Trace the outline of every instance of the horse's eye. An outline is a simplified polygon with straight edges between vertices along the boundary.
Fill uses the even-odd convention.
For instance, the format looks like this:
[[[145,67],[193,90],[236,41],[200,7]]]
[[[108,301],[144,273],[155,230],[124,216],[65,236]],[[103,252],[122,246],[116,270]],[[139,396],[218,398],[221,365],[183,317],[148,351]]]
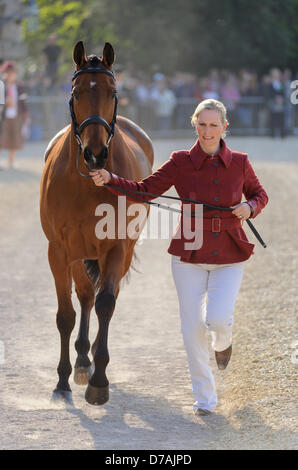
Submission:
[[[78,91],[74,89],[72,93],[73,97],[77,100],[79,96],[79,95]]]
[[[112,99],[114,99],[116,97],[117,93],[116,89],[115,91],[114,89],[111,95]]]

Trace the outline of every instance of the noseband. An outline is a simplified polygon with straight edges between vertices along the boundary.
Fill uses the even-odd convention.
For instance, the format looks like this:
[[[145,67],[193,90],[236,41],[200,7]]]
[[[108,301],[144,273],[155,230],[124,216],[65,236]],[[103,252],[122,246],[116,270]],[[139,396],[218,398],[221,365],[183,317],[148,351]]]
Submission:
[[[91,124],[99,124],[105,127],[108,133],[108,138],[106,146],[108,146],[114,134],[114,130],[116,121],[118,100],[117,95],[115,95],[115,100],[114,111],[112,120],[110,124],[103,118],[97,115],[89,117],[80,124],[78,124],[76,118],[74,110],[73,99],[74,99],[72,94],[69,103],[70,112],[73,125],[74,133],[76,139],[78,143],[78,150],[76,162],[78,171],[80,175],[85,177],[89,177],[89,175],[86,175],[80,172],[79,167],[79,157],[82,150],[82,146],[81,134],[84,128]],[[76,71],[72,78],[72,82],[80,75],[84,73],[103,73],[110,76],[115,80],[113,72],[101,67],[88,67],[88,68]]]

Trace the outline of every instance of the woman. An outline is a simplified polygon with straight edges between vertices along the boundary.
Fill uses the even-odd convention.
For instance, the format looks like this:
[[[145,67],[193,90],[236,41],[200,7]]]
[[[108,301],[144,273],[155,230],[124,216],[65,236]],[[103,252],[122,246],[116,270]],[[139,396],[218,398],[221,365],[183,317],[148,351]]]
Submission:
[[[8,167],[13,168],[16,151],[23,148],[23,144],[22,127],[23,129],[30,124],[30,120],[26,102],[26,96],[23,84],[17,81],[17,71],[14,62],[8,62],[4,64],[2,71],[4,73],[5,93],[5,104],[2,113],[2,121],[0,141],[0,148],[9,150],[8,161]]]
[[[242,278],[245,261],[253,254],[254,244],[249,243],[241,223],[248,218],[255,218],[268,202],[268,197],[254,172],[246,154],[230,150],[223,139],[227,125],[226,109],[222,103],[213,99],[206,99],[198,105],[192,117],[192,124],[196,129],[199,138],[190,150],[173,152],[169,160],[150,176],[138,182],[128,180],[104,170],[89,172],[95,184],[101,186],[106,183],[122,188],[157,194],[161,194],[174,185],[180,198],[194,199],[217,206],[230,207],[233,211],[205,210],[203,214],[203,243],[200,249],[186,250],[184,237],[173,237],[168,251],[172,256],[172,272],[178,295],[180,308],[181,329],[187,354],[195,402],[193,406],[195,414],[200,415],[210,414],[216,408],[217,398],[214,380],[209,364],[208,329],[212,338],[212,344],[218,368],[222,370],[226,368],[231,356],[232,348],[232,331],[234,307]],[[124,194],[108,187],[114,194]],[[246,198],[246,202],[241,202],[242,192]],[[148,200],[153,198],[145,195],[141,197]]]

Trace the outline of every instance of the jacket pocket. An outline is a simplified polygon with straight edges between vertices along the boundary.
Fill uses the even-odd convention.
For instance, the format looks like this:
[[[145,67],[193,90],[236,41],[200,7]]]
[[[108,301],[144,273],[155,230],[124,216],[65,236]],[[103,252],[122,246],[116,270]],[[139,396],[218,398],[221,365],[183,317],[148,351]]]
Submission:
[[[253,254],[253,250],[255,246],[255,244],[249,242],[243,229],[237,229],[235,230],[228,230],[227,232],[229,236],[230,236],[232,240],[237,246],[239,250],[247,254]]]

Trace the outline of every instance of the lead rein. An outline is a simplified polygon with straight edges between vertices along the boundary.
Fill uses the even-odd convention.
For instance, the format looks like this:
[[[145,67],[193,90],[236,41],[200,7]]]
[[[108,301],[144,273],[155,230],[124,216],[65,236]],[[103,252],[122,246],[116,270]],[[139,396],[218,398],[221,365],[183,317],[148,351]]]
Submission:
[[[232,208],[228,208],[217,206],[207,203],[196,201],[191,199],[181,198],[173,196],[158,195],[156,194],[145,192],[140,192],[135,190],[119,188],[118,186],[113,185],[106,183],[103,185],[115,189],[120,192],[127,195],[127,193],[139,194],[143,194],[148,196],[157,197],[161,197],[174,200],[178,200],[183,202],[187,202],[195,204],[201,204],[206,207],[210,209],[217,210],[230,211],[234,210]],[[152,205],[171,211],[188,214],[195,218],[195,214],[190,213],[179,209],[170,208],[169,206],[165,206],[158,203],[155,203],[151,201],[147,201],[142,199],[135,196],[129,196],[132,198],[140,201],[144,203]],[[246,219],[248,225],[262,246],[266,248],[267,246],[254,226],[250,220]]]

